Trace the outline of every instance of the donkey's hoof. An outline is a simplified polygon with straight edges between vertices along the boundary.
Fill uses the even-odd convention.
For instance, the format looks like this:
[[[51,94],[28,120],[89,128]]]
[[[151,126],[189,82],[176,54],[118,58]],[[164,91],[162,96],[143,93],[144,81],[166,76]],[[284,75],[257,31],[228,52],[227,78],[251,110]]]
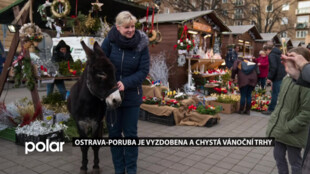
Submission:
[[[94,168],[92,172],[92,174],[100,174],[100,169],[98,168]]]
[[[80,169],[80,173],[78,174],[87,174],[87,170]]]

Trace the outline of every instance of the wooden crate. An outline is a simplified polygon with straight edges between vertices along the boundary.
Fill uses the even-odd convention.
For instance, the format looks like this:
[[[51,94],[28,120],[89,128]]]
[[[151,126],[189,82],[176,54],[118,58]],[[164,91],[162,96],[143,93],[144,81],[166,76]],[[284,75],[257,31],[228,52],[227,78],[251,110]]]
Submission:
[[[231,104],[225,103],[221,103],[214,101],[210,101],[210,103],[209,101],[210,105],[217,106],[222,106],[223,110],[220,112],[226,114],[231,114],[235,112],[236,108],[236,103]]]

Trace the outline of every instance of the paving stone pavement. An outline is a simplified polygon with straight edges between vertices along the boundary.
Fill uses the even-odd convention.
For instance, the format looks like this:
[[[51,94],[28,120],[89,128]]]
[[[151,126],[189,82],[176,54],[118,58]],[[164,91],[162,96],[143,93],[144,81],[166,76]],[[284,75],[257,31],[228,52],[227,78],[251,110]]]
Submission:
[[[273,147],[139,147],[138,170],[138,174],[277,174],[276,162],[273,158]],[[64,152],[51,154],[41,153],[32,153],[25,155],[23,147],[2,139],[0,139],[0,174],[15,174],[19,173],[26,174],[74,174],[79,173],[79,168],[81,164],[81,153],[79,147],[72,147],[71,144],[65,144]],[[204,127],[182,126],[167,126],[139,120],[138,127],[138,135],[141,137],[264,137],[266,128],[268,121],[268,117],[256,112],[252,112],[250,116],[234,114],[228,115],[222,113],[220,123],[210,128]],[[102,174],[114,174],[111,154],[108,147],[102,147],[100,150],[100,165]],[[13,101],[25,95],[30,99],[30,92],[23,88],[17,89],[9,89],[6,98],[6,102]],[[93,156],[91,149],[89,152],[89,163],[88,168],[91,169]],[[45,95],[45,91],[39,91],[40,96]],[[4,94],[0,99],[2,102]]]

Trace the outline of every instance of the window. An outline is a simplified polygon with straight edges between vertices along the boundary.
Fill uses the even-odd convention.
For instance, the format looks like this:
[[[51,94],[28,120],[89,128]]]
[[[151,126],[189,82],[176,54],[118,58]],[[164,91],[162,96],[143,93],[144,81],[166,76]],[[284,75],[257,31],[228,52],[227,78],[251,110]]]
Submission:
[[[302,1],[298,2],[298,9],[303,8],[309,8],[310,6],[310,2],[308,1]]]
[[[244,5],[244,1],[242,0],[236,0],[236,4],[235,2],[236,6],[240,6]]]
[[[305,38],[308,33],[308,31],[306,30],[299,30],[301,31],[296,31],[296,38]]]
[[[297,16],[297,23],[308,23],[309,21],[309,16]]]
[[[242,14],[243,12],[244,11],[240,8],[238,8],[235,10],[235,14]]]
[[[257,12],[257,7],[251,7],[251,10],[252,14],[258,13]]]
[[[243,25],[243,22],[241,21],[237,21],[236,20],[235,25]]]
[[[228,16],[228,14],[227,10],[223,10],[222,13],[223,16]]]
[[[266,7],[266,12],[272,12],[273,10],[273,5],[271,4],[267,6]]]
[[[288,18],[286,17],[282,17],[281,24],[281,25],[285,25],[288,24]]]
[[[289,9],[289,4],[287,3],[285,4],[283,4],[282,7],[282,11],[288,11]]]
[[[165,7],[164,10],[164,11],[166,14],[170,14],[170,8]]]
[[[282,38],[286,38],[288,35],[287,36],[287,31],[283,31],[285,32],[280,33],[280,37]]]
[[[222,3],[227,3],[228,0],[222,0]]]

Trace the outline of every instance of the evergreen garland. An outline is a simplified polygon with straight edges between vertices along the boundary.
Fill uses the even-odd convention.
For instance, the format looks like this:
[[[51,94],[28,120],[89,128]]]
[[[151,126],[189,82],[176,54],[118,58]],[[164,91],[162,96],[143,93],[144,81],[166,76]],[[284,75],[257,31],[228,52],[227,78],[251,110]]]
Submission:
[[[15,87],[19,87],[21,83],[21,80],[25,79],[26,81],[26,87],[31,91],[34,89],[35,85],[35,80],[32,66],[31,61],[31,59],[26,57],[22,59],[14,69],[15,74],[14,79],[15,83]]]

